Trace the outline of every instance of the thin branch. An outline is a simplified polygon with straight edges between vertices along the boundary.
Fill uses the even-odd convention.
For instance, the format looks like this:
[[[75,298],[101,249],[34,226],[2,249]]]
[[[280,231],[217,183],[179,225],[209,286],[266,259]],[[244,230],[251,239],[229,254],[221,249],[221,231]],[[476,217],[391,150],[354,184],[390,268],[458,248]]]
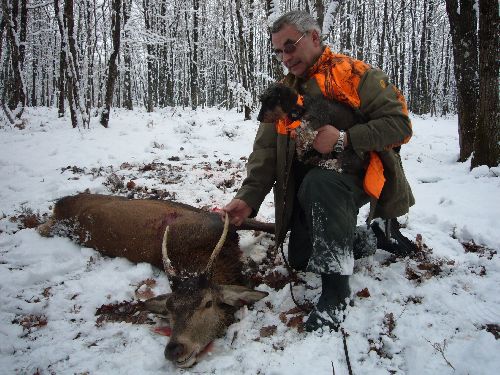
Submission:
[[[449,366],[454,370],[456,370],[454,366],[450,363],[446,357],[444,352],[446,349],[447,344],[446,339],[443,340],[443,344],[442,345],[438,343],[433,343],[427,339],[426,340],[435,350],[439,352],[445,361],[448,366]]]
[[[346,361],[349,375],[353,375],[352,369],[349,357],[348,349],[346,339],[346,334],[344,329],[342,327],[341,330],[343,338],[344,354],[345,352]]]

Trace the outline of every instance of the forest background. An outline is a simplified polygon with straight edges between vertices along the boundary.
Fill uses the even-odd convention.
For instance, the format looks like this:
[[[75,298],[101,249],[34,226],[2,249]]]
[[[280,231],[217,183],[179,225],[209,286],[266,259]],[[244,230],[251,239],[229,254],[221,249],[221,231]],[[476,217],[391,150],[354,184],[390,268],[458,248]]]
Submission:
[[[268,26],[282,13],[292,9],[304,9],[318,18],[326,42],[334,51],[352,56],[384,70],[405,95],[412,113],[439,116],[458,113],[460,153],[460,162],[473,155],[471,167],[484,164],[495,167],[500,162],[498,77],[500,62],[498,0],[372,0],[112,0],[3,0],[0,24],[0,90],[2,109],[2,123],[19,126],[25,106],[57,106],[61,117],[69,109],[73,127],[88,127],[90,116],[100,116],[100,123],[107,128],[110,107],[145,107],[148,112],[166,106],[240,108],[247,120],[258,103],[258,95],[267,85],[283,76],[283,68],[272,56]]]

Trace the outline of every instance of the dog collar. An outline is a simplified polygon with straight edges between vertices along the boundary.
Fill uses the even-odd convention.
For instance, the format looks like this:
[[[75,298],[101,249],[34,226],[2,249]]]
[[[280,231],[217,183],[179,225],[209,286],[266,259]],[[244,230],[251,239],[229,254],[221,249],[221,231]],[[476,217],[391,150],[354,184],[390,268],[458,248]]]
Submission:
[[[304,115],[305,111],[305,109],[303,105],[303,96],[301,95],[297,95],[297,97],[296,106],[292,109],[288,115],[289,119],[293,122],[299,120]]]

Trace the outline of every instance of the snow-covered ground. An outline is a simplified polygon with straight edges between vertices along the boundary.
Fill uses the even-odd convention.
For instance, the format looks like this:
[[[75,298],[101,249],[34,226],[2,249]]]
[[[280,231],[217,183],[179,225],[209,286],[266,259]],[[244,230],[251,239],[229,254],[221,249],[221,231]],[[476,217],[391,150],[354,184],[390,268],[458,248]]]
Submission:
[[[125,182],[132,180],[143,193],[157,192],[195,206],[221,207],[231,199],[245,174],[245,158],[250,152],[257,125],[256,121],[243,121],[240,113],[211,109],[190,110],[166,109],[150,114],[140,111],[112,111],[109,130],[100,127],[94,117],[90,129],[72,129],[68,118],[58,119],[55,109],[28,109],[25,129],[2,128],[0,135],[0,374],[236,374],[333,374],[348,374],[341,333],[305,333],[285,324],[293,316],[284,314],[294,307],[288,287],[277,291],[265,285],[258,287],[271,293],[251,309],[243,308],[237,314],[239,319],[196,366],[187,370],[177,369],[162,356],[168,338],[153,333],[151,325],[107,322],[97,327],[95,314],[100,305],[134,300],[136,287],[147,279],[156,279],[155,293],[167,292],[168,284],[162,273],[148,264],[133,264],[125,260],[102,257],[92,249],[80,247],[64,237],[42,238],[33,228],[32,214],[48,215],[56,198],[87,190],[96,193],[112,194],[114,174]],[[500,168],[479,167],[469,172],[469,163],[457,163],[458,151],[457,119],[413,118],[414,135],[410,143],[402,148],[404,165],[417,202],[408,215],[399,219],[405,226],[403,232],[412,239],[422,235],[426,259],[393,259],[384,250],[356,262],[351,284],[355,301],[344,323],[350,360],[354,374],[496,374],[500,365],[499,327],[500,323],[500,239],[498,219],[500,215]],[[273,237],[242,232],[241,245],[246,255],[258,260],[264,256]],[[272,200],[269,195],[257,217],[265,221],[275,221]],[[295,295],[314,299],[320,290],[297,287]],[[261,328],[275,325],[275,334],[260,336]],[[318,279],[313,274],[306,274],[309,285],[319,287]],[[367,215],[367,207],[363,207],[358,220],[361,224]],[[368,292],[356,294],[367,287]]]

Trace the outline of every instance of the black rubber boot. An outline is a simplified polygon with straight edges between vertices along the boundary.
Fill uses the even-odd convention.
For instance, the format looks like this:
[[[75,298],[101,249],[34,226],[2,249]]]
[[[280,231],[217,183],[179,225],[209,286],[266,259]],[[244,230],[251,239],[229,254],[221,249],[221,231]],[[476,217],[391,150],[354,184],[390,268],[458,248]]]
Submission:
[[[347,302],[346,299],[350,297],[349,276],[347,275],[333,274],[322,274],[322,293],[316,306],[309,316],[305,324],[305,329],[310,332],[315,331],[320,328],[325,326],[335,330],[337,330],[340,324],[343,320],[343,313],[346,307]]]
[[[378,222],[374,222],[371,224],[371,228],[375,235],[377,239],[377,248],[382,249],[391,253],[395,255],[403,257],[410,256],[417,251],[417,246],[410,240],[403,235],[399,230],[400,226],[399,222],[395,219],[391,219],[390,228],[391,237],[392,238],[388,239],[385,233],[380,226]]]
[[[378,241],[372,229],[367,227],[366,225],[361,225],[355,228],[355,234],[353,246],[353,254],[355,260],[367,257],[372,255],[376,253],[377,247],[377,243]]]

